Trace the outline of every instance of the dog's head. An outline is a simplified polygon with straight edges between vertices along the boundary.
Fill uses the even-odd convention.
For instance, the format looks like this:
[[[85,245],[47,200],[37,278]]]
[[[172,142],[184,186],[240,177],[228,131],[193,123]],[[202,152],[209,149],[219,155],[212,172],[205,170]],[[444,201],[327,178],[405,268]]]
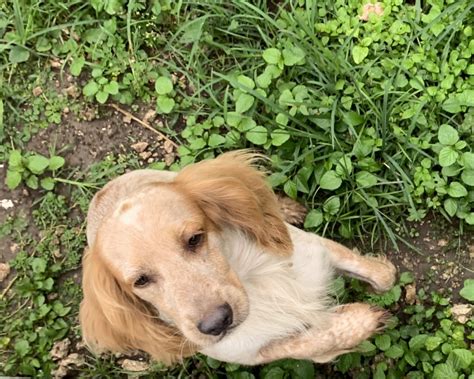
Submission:
[[[224,237],[223,230],[233,229],[241,232],[271,254],[290,255],[292,246],[290,237],[282,219],[276,198],[265,182],[263,174],[251,166],[255,156],[246,152],[226,153],[216,159],[195,164],[182,170],[173,182],[149,184],[138,192],[121,201],[100,227],[94,244],[85,256],[83,280],[84,297],[80,316],[85,340],[91,347],[119,351],[129,349],[140,349],[148,352],[158,360],[170,362],[217,342],[246,319],[249,311],[247,295],[241,282],[226,260],[225,253],[229,247]]]

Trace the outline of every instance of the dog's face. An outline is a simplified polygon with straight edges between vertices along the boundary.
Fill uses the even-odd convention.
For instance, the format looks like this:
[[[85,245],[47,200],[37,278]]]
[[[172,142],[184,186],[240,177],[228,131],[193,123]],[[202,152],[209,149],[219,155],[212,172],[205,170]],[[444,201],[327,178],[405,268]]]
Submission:
[[[162,321],[177,327],[185,337],[202,348],[216,342],[246,319],[248,312],[248,303],[247,296],[237,276],[228,265],[224,256],[225,243],[218,229],[196,203],[180,192],[175,184],[157,184],[122,202],[100,231],[100,253],[119,283],[136,296],[154,307]]]
[[[141,349],[151,354],[155,359],[169,363],[218,341],[245,320],[249,311],[247,295],[239,279],[226,262],[225,253],[239,254],[228,250],[223,230],[236,230],[241,238],[249,239],[270,254],[289,255],[292,250],[292,243],[274,195],[265,182],[263,174],[252,167],[253,155],[245,152],[226,153],[215,159],[189,166],[179,173],[173,181],[168,183],[159,182],[138,187],[134,193],[122,198],[118,195],[123,189],[114,187],[102,190],[96,196],[95,210],[110,209],[102,220],[94,242],[83,261],[83,281],[84,299],[81,304],[80,317],[83,334],[87,344],[95,350],[123,351],[133,349]]]

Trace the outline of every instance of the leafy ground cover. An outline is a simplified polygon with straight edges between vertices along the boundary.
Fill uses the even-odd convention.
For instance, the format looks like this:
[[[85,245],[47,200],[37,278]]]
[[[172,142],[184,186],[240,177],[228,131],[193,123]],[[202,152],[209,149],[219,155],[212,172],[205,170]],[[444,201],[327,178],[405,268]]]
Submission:
[[[474,367],[472,306],[474,286],[472,276],[474,207],[474,5],[468,0],[388,0],[365,7],[358,1],[209,2],[156,0],[56,1],[46,0],[11,0],[0,4],[0,128],[1,187],[0,268],[0,373],[10,375],[51,376],[52,372],[87,377],[116,377],[137,369],[152,377],[312,378],[316,377],[467,378]],[[193,161],[208,158],[228,149],[256,146],[273,159],[269,181],[278,190],[305,203],[310,210],[305,222],[306,229],[355,245],[366,252],[387,253],[402,271],[399,284],[386,296],[371,295],[356,281],[336,280],[340,301],[363,300],[389,308],[395,314],[387,331],[332,364],[315,366],[307,362],[287,360],[256,368],[225,364],[199,356],[170,369],[148,361],[143,355],[91,357],[80,342],[77,313],[80,296],[80,261],[85,243],[84,216],[93,193],[111,178],[137,167],[177,169]]]

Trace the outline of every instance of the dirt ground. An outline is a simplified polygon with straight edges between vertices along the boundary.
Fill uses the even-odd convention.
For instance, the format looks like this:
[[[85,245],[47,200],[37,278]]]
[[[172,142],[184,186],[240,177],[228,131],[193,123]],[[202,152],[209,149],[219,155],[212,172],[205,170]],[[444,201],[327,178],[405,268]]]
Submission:
[[[391,250],[387,254],[390,260],[395,263],[400,272],[407,271],[413,272],[416,279],[415,283],[419,287],[424,287],[447,295],[452,294],[452,300],[455,304],[459,299],[459,292],[465,279],[474,278],[474,233],[466,231],[460,236],[458,225],[449,224],[447,220],[439,216],[428,216],[427,219],[417,224],[411,224],[412,236],[404,237],[408,243],[414,246],[416,251],[403,244],[399,245],[400,251]]]

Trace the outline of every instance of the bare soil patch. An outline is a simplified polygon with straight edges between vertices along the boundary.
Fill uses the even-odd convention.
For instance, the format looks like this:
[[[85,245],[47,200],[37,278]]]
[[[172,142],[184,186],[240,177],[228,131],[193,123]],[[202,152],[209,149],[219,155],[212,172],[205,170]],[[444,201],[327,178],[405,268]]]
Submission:
[[[412,226],[412,236],[405,239],[419,251],[414,250],[405,245],[400,244],[400,252],[390,251],[388,255],[401,271],[410,271],[414,273],[417,285],[446,295],[452,294],[452,302],[458,302],[459,298],[459,292],[465,279],[474,278],[474,233],[465,230],[463,234],[459,234],[459,225],[451,224],[440,216],[435,217],[430,216],[425,220]]]

